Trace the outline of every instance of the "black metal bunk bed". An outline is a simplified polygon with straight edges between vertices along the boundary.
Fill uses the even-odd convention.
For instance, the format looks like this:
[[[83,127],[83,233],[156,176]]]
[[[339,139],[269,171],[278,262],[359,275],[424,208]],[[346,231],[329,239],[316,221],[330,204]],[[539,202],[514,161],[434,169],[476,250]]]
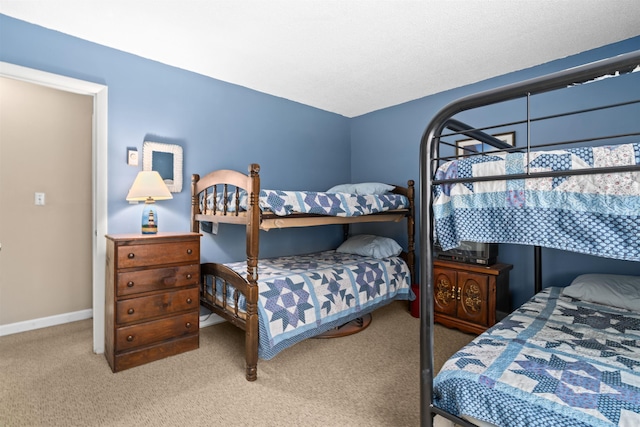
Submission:
[[[460,425],[467,426],[476,425],[434,406],[433,385],[433,315],[434,303],[432,298],[434,286],[433,260],[434,224],[433,215],[434,189],[436,185],[501,180],[522,180],[526,178],[564,177],[574,175],[631,172],[640,171],[640,164],[581,170],[534,172],[469,178],[436,179],[436,171],[442,163],[455,159],[455,155],[441,156],[441,143],[449,150],[456,148],[448,140],[452,136],[463,136],[480,141],[491,149],[478,154],[483,155],[499,152],[522,152],[528,157],[532,151],[569,145],[604,140],[637,137],[640,132],[628,132],[619,134],[551,143],[538,144],[530,140],[530,130],[532,122],[554,118],[564,115],[577,114],[595,110],[591,108],[542,117],[531,117],[530,100],[531,96],[586,83],[636,70],[640,63],[640,50],[502,87],[466,97],[448,105],[438,112],[428,125],[421,141],[420,166],[421,193],[420,200],[420,282],[423,287],[420,297],[421,318],[421,337],[420,342],[421,358],[420,375],[421,389],[421,425],[432,425],[434,415],[440,415]],[[522,120],[475,128],[457,119],[459,113],[473,109],[522,98],[526,104],[526,118]],[[526,130],[526,146],[509,146],[487,134],[491,129],[521,124]],[[534,245],[534,289],[536,294],[542,290],[541,247]],[[597,107],[604,109],[640,103],[640,99]]]

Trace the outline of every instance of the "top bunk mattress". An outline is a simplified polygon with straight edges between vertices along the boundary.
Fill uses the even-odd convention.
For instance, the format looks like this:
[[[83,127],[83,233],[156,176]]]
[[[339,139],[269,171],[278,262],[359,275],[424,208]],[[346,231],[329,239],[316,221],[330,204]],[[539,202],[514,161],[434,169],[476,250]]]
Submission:
[[[526,244],[566,250],[617,259],[640,261],[640,172],[624,172],[600,174],[440,184],[435,186],[433,209],[437,240],[445,251],[460,245],[461,241]],[[543,171],[563,171],[616,166],[640,165],[640,142],[613,146],[592,147],[525,153],[502,153],[455,160],[441,165],[436,172],[435,180],[532,173]]]
[[[320,192],[312,191],[292,191],[264,189],[260,191],[259,206],[262,212],[268,212],[280,216],[288,216],[294,214],[310,214],[343,217],[354,217],[409,208],[408,198],[403,195],[393,193],[375,194],[361,194]],[[234,191],[227,195],[226,212],[234,212],[238,205],[240,212],[247,209],[247,195],[246,191],[240,191],[237,197]],[[225,208],[225,197],[221,194],[207,194],[207,211],[212,213],[215,207],[215,212],[222,212]]]

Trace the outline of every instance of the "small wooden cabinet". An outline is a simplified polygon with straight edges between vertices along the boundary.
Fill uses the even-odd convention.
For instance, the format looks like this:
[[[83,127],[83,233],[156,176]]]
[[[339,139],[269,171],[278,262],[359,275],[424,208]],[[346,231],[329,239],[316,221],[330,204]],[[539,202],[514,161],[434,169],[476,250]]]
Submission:
[[[105,356],[112,370],[116,372],[180,353],[198,348],[199,344],[199,293],[200,267],[200,233],[159,233],[151,235],[136,234],[116,235],[107,235],[105,323]]]
[[[471,333],[481,333],[503,318],[510,312],[509,296],[509,275],[512,265],[496,263],[490,266],[483,266],[440,260],[434,260],[434,321],[449,327],[453,327]]]

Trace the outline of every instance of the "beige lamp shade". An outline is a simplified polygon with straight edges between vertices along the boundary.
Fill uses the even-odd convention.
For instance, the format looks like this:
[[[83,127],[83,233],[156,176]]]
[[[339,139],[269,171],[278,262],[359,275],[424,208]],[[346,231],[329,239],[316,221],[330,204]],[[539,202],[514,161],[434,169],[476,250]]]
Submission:
[[[151,201],[172,199],[173,197],[160,175],[157,171],[141,171],[138,174],[132,185],[126,198],[127,201]]]

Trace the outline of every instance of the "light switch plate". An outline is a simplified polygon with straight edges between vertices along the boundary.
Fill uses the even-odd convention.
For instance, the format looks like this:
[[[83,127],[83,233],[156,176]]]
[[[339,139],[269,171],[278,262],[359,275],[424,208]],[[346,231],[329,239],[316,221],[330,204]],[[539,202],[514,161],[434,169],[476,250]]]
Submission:
[[[138,152],[137,149],[127,149],[127,164],[131,166],[138,166],[139,162]]]
[[[34,202],[36,206],[44,206],[45,204],[45,193],[40,192],[36,192],[35,195],[35,200]]]

